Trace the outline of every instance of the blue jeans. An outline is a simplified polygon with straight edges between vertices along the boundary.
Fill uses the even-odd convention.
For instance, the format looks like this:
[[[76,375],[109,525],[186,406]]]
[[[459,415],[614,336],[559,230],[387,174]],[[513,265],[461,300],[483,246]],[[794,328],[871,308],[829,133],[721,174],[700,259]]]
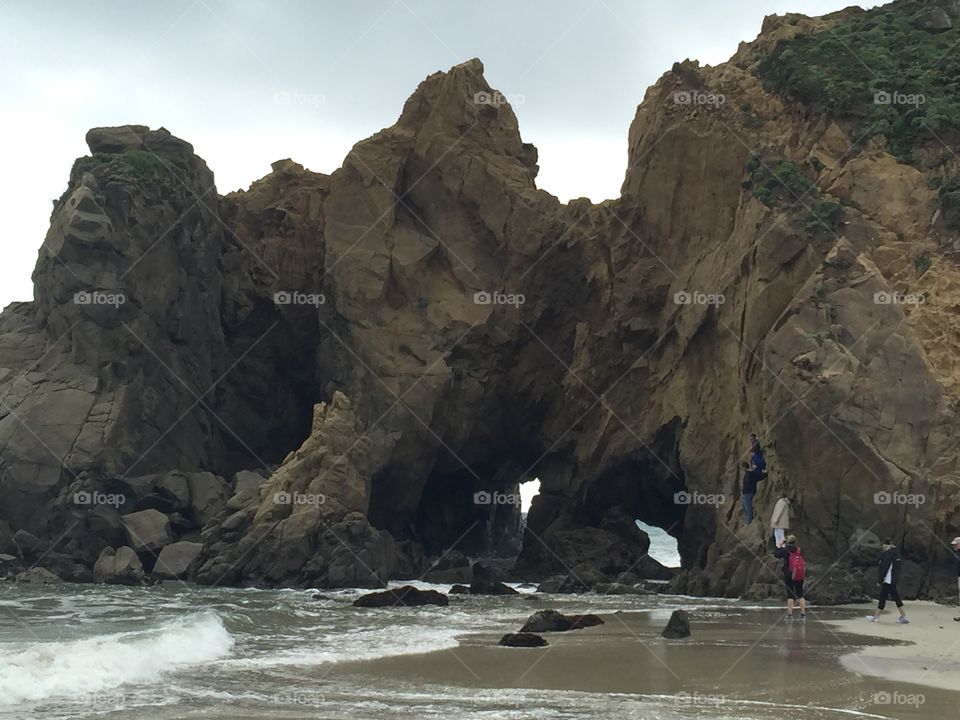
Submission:
[[[743,508],[746,522],[748,524],[752,523],[753,515],[753,503],[754,493],[745,493],[742,497]]]

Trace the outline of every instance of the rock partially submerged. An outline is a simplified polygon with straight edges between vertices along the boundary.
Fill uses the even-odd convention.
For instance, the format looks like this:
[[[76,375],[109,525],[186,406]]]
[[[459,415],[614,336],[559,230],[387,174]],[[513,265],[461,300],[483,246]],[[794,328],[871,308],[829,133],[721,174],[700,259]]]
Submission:
[[[517,590],[505,584],[502,580],[498,572],[491,566],[481,562],[475,562],[472,567],[472,580],[470,586],[470,593],[477,595],[514,595],[519,594]]]
[[[679,639],[689,637],[691,633],[689,614],[683,610],[674,610],[667,624],[661,634],[662,637],[669,639]]]
[[[548,641],[539,635],[529,632],[521,632],[517,633],[509,633],[504,635],[497,645],[509,647],[519,647],[528,648],[543,647],[548,645]]]
[[[596,615],[590,614],[565,615],[555,610],[549,609],[539,611],[530,616],[521,629],[520,633],[562,632],[604,624],[603,620]]]
[[[376,608],[404,606],[409,607],[432,605],[441,606],[449,606],[449,601],[446,595],[434,590],[421,590],[411,586],[402,586],[364,595],[352,602],[355,607]]]

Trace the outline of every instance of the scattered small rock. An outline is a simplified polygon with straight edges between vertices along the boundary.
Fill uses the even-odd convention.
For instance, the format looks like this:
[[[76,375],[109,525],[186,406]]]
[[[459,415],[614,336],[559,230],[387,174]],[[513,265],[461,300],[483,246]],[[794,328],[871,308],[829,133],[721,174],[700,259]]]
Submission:
[[[690,620],[687,612],[683,610],[674,610],[667,624],[661,634],[663,638],[674,639],[685,638],[691,636]]]
[[[521,632],[517,633],[509,633],[504,635],[498,643],[500,646],[513,647],[525,647],[527,648],[548,646],[548,642],[542,636],[529,632]]]

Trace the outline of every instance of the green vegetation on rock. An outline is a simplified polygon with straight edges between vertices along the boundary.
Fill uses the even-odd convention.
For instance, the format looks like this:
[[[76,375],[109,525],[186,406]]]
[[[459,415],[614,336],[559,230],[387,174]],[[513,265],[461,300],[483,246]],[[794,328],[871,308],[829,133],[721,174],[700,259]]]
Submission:
[[[960,129],[960,53],[956,52],[960,39],[960,18],[951,18],[938,3],[901,0],[859,14],[820,32],[783,41],[758,65],[758,73],[768,88],[793,98],[828,116],[853,123],[852,138],[861,142],[879,133],[886,136],[890,150],[902,160],[909,160],[913,147],[922,140],[937,140],[930,134]]]
[[[151,179],[159,174],[165,166],[162,160],[153,153],[142,150],[132,150],[121,153],[97,153],[81,158],[77,162],[77,167],[81,172],[94,171],[105,166],[107,174],[123,175],[138,181]]]
[[[769,207],[788,211],[798,219],[802,216],[803,227],[807,233],[813,235],[836,228],[842,218],[842,206],[838,202],[822,199],[819,190],[811,179],[795,163],[777,158],[764,158],[754,153],[747,164],[748,179],[746,183],[756,197]]]

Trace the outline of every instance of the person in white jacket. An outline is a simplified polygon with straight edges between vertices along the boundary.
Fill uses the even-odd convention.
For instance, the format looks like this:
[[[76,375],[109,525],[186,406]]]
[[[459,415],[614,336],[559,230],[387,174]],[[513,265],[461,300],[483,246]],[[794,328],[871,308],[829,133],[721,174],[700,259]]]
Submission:
[[[786,497],[782,497],[776,502],[771,520],[771,524],[774,534],[775,546],[780,547],[784,542],[786,530],[790,528],[790,502]]]

